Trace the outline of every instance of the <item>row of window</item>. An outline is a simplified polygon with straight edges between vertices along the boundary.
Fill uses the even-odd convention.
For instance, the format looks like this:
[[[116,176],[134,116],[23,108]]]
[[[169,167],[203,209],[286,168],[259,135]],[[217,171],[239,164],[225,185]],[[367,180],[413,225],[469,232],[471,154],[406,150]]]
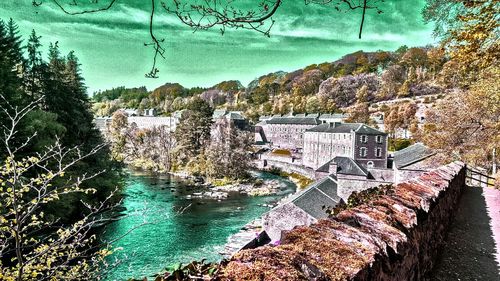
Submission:
[[[360,141],[363,143],[367,143],[368,140],[368,136],[366,135],[361,135],[360,137]],[[377,135],[375,138],[376,142],[378,143],[382,143],[383,141],[383,136]]]
[[[309,144],[307,142],[305,148],[309,148],[313,150],[320,149],[323,153],[325,152],[330,153],[335,151],[336,152],[341,152],[345,154],[346,152],[349,154],[351,150],[351,148],[350,146],[340,145],[320,144],[314,144],[316,143]]]
[[[304,132],[305,128],[286,127],[271,127],[270,130],[272,132],[287,132],[291,133]]]
[[[367,156],[368,148],[364,147],[361,147],[359,151],[359,156],[361,157],[365,157]],[[375,148],[375,156],[378,157],[382,157],[382,148]]]
[[[348,139],[351,140],[352,138],[351,134],[347,134],[331,133],[323,133],[321,134],[320,135],[320,139],[325,140],[339,140],[343,139],[344,140]]]

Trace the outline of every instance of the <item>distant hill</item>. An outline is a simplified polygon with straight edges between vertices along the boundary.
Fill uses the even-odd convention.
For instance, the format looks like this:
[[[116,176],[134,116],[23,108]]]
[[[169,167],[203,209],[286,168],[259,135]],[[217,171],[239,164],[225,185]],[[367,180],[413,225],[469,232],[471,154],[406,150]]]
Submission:
[[[398,98],[444,93],[454,86],[449,83],[447,76],[451,75],[446,67],[447,59],[439,49],[430,47],[420,48],[409,48],[403,46],[395,51],[386,51],[368,52],[358,51],[344,56],[336,61],[310,65],[291,72],[279,71],[263,75],[252,81],[245,87],[238,81],[222,81],[209,88],[186,88],[177,83],[168,83],[148,92],[145,87],[127,89],[122,87],[96,93],[94,97],[96,113],[108,115],[112,113],[105,111],[123,107],[132,107],[141,109],[154,107],[164,115],[183,108],[189,98],[198,96],[210,103],[214,107],[224,107],[230,109],[243,111],[252,118],[260,115],[311,112],[331,112],[340,111],[360,101],[359,93],[363,87],[363,102],[371,103]]]

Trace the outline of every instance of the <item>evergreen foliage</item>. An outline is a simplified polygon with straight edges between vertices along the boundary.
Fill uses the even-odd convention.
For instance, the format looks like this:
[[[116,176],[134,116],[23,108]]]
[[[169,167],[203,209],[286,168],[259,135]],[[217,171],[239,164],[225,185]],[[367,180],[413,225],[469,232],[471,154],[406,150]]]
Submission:
[[[47,61],[43,60],[41,38],[33,30],[24,48],[16,23],[11,19],[7,23],[0,21],[0,96],[0,106],[5,109],[11,107],[23,107],[33,102],[37,102],[37,107],[31,111],[20,122],[17,135],[12,143],[21,142],[26,138],[33,136],[32,141],[22,150],[18,152],[19,157],[42,151],[49,144],[58,139],[63,147],[80,147],[83,154],[104,143],[99,131],[94,127],[92,114],[78,60],[74,52],[69,52],[67,56],[62,56],[57,42],[49,44]],[[98,152],[84,159],[67,172],[76,176],[85,171],[89,173],[95,173],[99,171],[106,171],[97,177],[85,183],[84,187],[96,188],[97,192],[92,199],[96,202],[105,198],[120,182],[119,165],[111,160],[108,148],[103,148]],[[81,198],[77,196],[66,196],[50,207],[63,221],[72,220],[82,215],[79,207]],[[6,118],[0,118],[0,126],[6,125]],[[5,157],[5,151],[0,151],[0,157]],[[0,110],[0,117],[5,113]]]

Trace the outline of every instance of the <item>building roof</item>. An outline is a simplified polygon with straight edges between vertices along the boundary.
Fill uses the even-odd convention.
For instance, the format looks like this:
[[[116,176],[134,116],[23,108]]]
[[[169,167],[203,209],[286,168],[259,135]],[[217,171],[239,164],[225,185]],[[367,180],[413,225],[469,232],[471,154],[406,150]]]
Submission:
[[[232,120],[245,120],[245,118],[243,116],[241,111],[228,111],[224,109],[217,109],[219,110],[214,110],[212,117],[214,120],[217,119],[224,117],[227,119]]]
[[[233,111],[234,112],[230,112],[226,114],[226,118],[230,119],[231,120],[244,120],[246,119],[242,116],[241,112]]]
[[[311,114],[307,114],[306,117],[311,118],[318,118],[319,117],[319,113],[309,113]]]
[[[292,198],[290,202],[304,211],[308,214],[317,219],[324,218],[328,216],[326,208],[330,207],[334,207],[343,200],[337,195],[337,184],[335,178],[332,176],[328,176],[311,184],[307,189]]]
[[[421,143],[415,143],[415,144],[394,153],[394,161],[396,168],[403,168],[410,165],[421,161],[435,154],[431,149]]]
[[[317,125],[321,123],[317,118],[303,117],[274,117],[266,122],[269,124],[289,124],[308,125]]]
[[[384,124],[384,117],[381,115],[377,115],[370,117],[376,124]]]
[[[219,110],[214,110],[212,118],[213,117],[215,119],[219,118],[225,115],[226,115],[227,111],[224,109],[217,109]]]
[[[267,121],[266,120],[262,120],[264,121],[261,121],[256,124],[255,123],[255,127],[257,127],[267,125]]]
[[[321,119],[344,119],[348,117],[346,114],[322,114],[318,117]]]
[[[371,127],[361,123],[325,123],[312,128],[305,131],[309,132],[313,132],[334,133],[349,133],[352,131],[362,134],[373,135],[387,135],[383,132]]]
[[[172,113],[172,117],[179,119],[183,117],[181,116],[185,113],[183,112],[186,112],[186,109],[181,109],[183,110],[178,110]]]
[[[316,171],[321,172],[329,172],[329,167],[332,161],[337,164],[337,174],[343,174],[361,176],[368,176],[368,171],[361,165],[351,158],[342,156],[338,156],[333,159],[329,161],[317,169]]]
[[[378,135],[382,134],[383,135],[387,135],[387,133],[381,131],[369,126],[365,124],[361,124],[361,125],[356,131],[357,133],[369,135]]]

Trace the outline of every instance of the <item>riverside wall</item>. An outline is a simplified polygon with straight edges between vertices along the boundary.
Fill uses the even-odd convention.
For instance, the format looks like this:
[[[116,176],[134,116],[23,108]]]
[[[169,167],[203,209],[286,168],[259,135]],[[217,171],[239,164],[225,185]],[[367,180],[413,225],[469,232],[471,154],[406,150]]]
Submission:
[[[222,280],[425,280],[432,269],[465,184],[465,165],[460,162],[456,162],[424,173],[417,177],[398,184],[384,194],[372,196],[361,205],[342,211],[332,218],[320,220],[309,226],[301,226],[284,233],[279,246],[266,246],[250,250],[239,251],[222,269]]]

